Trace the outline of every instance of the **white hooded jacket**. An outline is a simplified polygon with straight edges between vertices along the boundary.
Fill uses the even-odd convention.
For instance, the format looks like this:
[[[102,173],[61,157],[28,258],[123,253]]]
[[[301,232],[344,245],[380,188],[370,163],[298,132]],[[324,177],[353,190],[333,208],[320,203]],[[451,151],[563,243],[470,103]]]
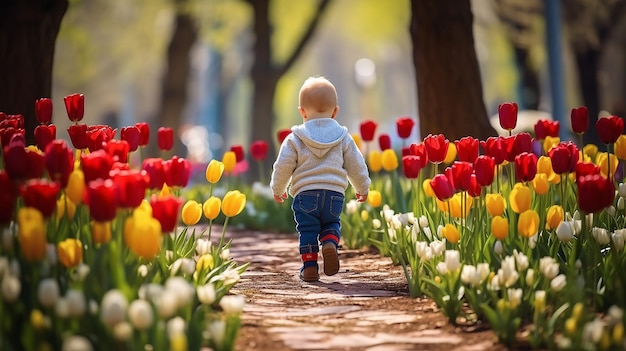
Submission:
[[[334,118],[318,118],[307,121],[303,124],[292,127],[292,133],[286,137],[281,146],[277,159],[274,164],[270,185],[274,195],[281,195],[285,193],[290,182],[289,195],[294,196],[303,191],[315,189],[324,189],[344,193],[350,183],[354,187],[356,194],[367,194],[370,184],[369,172],[363,157],[346,127],[340,125]]]

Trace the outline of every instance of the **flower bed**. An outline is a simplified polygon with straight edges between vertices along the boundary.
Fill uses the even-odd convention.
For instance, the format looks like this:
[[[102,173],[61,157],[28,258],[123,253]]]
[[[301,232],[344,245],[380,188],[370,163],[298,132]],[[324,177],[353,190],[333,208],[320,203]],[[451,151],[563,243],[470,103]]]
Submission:
[[[0,114],[0,138],[2,143],[0,173],[0,226],[2,236],[0,251],[0,350],[144,350],[198,350],[203,347],[219,350],[233,350],[245,299],[228,293],[248,265],[235,262],[229,255],[230,242],[224,238],[228,221],[243,211],[247,197],[238,190],[225,191],[222,197],[213,196],[212,188],[222,178],[224,163],[212,160],[206,170],[209,194],[205,201],[185,200],[181,195],[189,180],[191,164],[181,157],[139,159],[136,165],[131,164],[149,143],[150,129],[147,123],[121,128],[120,139],[114,139],[117,131],[107,126],[89,126],[79,123],[83,118],[84,96],[76,94],[64,98],[68,116],[74,123],[68,130],[73,146],[56,137],[56,127],[50,123],[52,108],[51,99],[40,99],[35,104],[39,125],[35,130],[37,145],[26,146],[22,116]],[[157,142],[161,150],[171,150],[174,136],[170,128],[159,128]],[[221,236],[218,245],[211,241],[213,222],[219,215],[224,217]],[[198,224],[204,216],[208,225]]]

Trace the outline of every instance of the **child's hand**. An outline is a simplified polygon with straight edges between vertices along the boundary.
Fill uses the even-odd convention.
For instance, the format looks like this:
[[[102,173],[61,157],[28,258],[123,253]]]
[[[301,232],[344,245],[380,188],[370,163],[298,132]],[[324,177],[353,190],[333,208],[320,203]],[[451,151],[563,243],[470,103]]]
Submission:
[[[367,193],[365,194],[356,194],[356,198],[357,202],[363,202],[367,200],[368,195]]]
[[[286,198],[287,200],[287,194],[286,192],[281,195],[274,195],[274,198],[277,203],[283,203]]]

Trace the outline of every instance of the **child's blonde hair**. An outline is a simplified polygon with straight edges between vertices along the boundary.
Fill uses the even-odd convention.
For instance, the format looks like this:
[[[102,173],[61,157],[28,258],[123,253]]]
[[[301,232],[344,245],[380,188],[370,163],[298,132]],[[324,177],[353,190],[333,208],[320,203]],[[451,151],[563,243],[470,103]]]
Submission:
[[[310,77],[306,79],[301,88],[299,94],[299,104],[301,108],[316,113],[327,113],[332,112],[337,105],[338,100],[336,90],[334,86],[327,78],[320,76]]]

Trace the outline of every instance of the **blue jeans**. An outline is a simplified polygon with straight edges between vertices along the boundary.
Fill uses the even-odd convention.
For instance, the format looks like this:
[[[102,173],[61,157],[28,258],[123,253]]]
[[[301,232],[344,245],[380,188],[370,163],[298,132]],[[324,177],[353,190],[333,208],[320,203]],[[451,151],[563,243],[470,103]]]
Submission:
[[[319,248],[320,242],[332,241],[336,244],[339,243],[341,222],[340,216],[343,209],[344,199],[344,195],[338,192],[327,190],[306,190],[296,195],[292,204],[292,208],[296,225],[296,229],[299,234],[299,250],[300,254],[313,253],[319,252]]]

